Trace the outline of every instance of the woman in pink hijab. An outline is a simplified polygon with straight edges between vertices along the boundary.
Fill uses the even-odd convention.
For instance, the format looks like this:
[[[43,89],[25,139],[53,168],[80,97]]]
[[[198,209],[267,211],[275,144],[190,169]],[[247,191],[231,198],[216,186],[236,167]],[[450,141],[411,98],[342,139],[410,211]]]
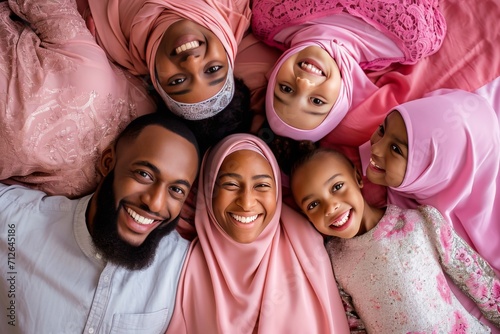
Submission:
[[[263,141],[250,134],[236,134],[227,137],[209,151],[203,161],[196,206],[195,223],[198,236],[192,243],[181,278],[174,313],[167,332],[176,334],[185,333],[348,333],[349,329],[322,237],[301,215],[282,203],[280,173],[278,165],[271,151]]]
[[[111,63],[88,30],[74,2],[69,0],[55,1],[20,0],[0,2],[0,153],[0,180],[4,183],[15,183],[38,189],[48,193],[77,197],[93,192],[99,181],[99,173],[96,167],[101,153],[130,121],[139,116],[156,111],[155,103],[150,97],[143,82]]]
[[[235,88],[233,72],[237,47],[249,25],[251,13],[248,0],[231,1],[225,0],[88,0],[89,9],[83,11],[90,29],[95,31],[96,40],[106,52],[109,58],[135,75],[149,75],[155,88],[171,111],[180,117],[190,120],[200,120],[214,116],[226,107],[232,100]]]
[[[356,106],[375,92],[377,88],[364,72],[368,70],[381,70],[393,63],[412,64],[423,58],[436,52],[442,44],[447,27],[436,0],[419,0],[411,3],[398,1],[303,1],[253,1],[252,29],[256,37],[285,51],[274,67],[270,75],[266,99],[266,116],[273,133],[296,140],[318,141],[335,128],[350,109]]]
[[[436,207],[448,221],[452,223],[458,234],[484,258],[488,261],[500,277],[500,132],[497,115],[485,99],[478,95],[460,90],[439,90],[423,98],[402,104],[391,111],[370,140],[371,145],[363,145],[360,152],[368,179],[373,183],[388,186],[388,202],[406,208],[414,208],[419,205],[430,205]],[[481,313],[472,311],[475,306],[452,284],[454,291],[469,311],[479,318]]]

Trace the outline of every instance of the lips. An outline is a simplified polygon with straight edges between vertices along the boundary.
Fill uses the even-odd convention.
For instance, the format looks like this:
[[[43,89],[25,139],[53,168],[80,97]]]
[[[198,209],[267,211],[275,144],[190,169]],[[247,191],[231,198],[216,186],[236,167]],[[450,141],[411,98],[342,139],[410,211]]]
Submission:
[[[378,165],[376,163],[373,159],[374,158],[370,158],[370,166],[377,171],[384,172],[385,172],[385,169],[384,169]]]

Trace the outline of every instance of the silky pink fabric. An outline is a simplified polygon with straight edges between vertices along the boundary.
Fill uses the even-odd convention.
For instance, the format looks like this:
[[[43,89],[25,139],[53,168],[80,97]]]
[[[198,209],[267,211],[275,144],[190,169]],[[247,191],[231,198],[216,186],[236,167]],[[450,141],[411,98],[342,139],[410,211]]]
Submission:
[[[16,183],[42,190],[50,194],[58,194],[76,197],[93,192],[99,181],[100,175],[96,168],[102,152],[128,123],[137,116],[155,111],[154,101],[149,97],[144,83],[111,63],[87,29],[74,1],[45,1],[28,0],[0,2],[0,151],[2,155],[0,162],[0,179],[4,183]]]
[[[153,85],[156,85],[155,60],[156,52],[163,35],[170,25],[182,19],[192,20],[210,30],[217,36],[224,46],[229,58],[230,65],[233,67],[238,45],[250,24],[251,13],[248,0],[233,1],[227,0],[89,0],[91,15],[96,27],[96,37],[99,43],[105,50],[110,58],[136,75],[151,75]]]
[[[227,137],[217,145],[205,156],[199,181],[195,221],[198,238],[193,241],[181,278],[174,315],[166,333],[348,333],[349,329],[322,237],[304,217],[282,203],[280,171],[272,152],[263,141],[249,134],[236,134]],[[277,210],[270,223],[253,243],[246,244],[237,243],[226,234],[217,223],[212,208],[213,191],[218,171],[224,159],[231,153],[240,150],[257,151],[265,157],[272,166],[277,188]]]

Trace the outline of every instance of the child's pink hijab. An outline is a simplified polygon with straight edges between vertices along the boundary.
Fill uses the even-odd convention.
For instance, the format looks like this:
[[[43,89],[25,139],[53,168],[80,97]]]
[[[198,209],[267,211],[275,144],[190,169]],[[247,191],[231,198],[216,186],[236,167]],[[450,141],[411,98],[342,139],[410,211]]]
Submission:
[[[500,184],[499,179],[500,151],[500,132],[495,112],[485,99],[478,95],[460,90],[440,90],[427,97],[402,104],[395,108],[402,115],[407,129],[409,150],[407,170],[403,182],[399,187],[387,189],[389,202],[405,207],[409,206],[413,207],[417,204],[428,204],[434,206],[452,223],[459,235],[471,245],[499,272],[500,268]]]
[[[264,142],[254,136],[246,134],[230,135],[213,148],[203,161],[196,206],[195,225],[199,237],[193,241],[181,278],[174,313],[167,333],[186,333],[348,333],[348,326],[327,253],[323,245],[323,238],[301,215],[282,204],[280,173],[278,165],[271,151]],[[219,169],[224,159],[231,153],[240,150],[252,150],[264,156],[272,166],[277,188],[277,210],[270,223],[254,243],[244,244],[234,242],[219,226],[214,216],[212,208],[213,191]]]
[[[141,75],[150,74],[152,78],[156,78],[155,69],[155,56],[160,41],[163,34],[170,25],[182,19],[189,19],[211,30],[220,40],[224,46],[228,55],[230,65],[233,66],[238,44],[249,26],[251,13],[247,0],[233,1],[225,0],[89,0],[91,14],[96,26],[97,38],[100,45],[104,47],[110,57],[135,75]],[[156,84],[156,79],[151,81]]]

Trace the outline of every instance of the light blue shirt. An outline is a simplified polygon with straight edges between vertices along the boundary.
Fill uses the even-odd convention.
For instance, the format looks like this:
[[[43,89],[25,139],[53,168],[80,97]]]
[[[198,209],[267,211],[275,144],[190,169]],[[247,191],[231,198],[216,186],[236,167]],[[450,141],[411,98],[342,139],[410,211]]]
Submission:
[[[154,261],[147,269],[133,271],[104,262],[94,248],[85,220],[85,214],[91,195],[74,201],[60,196],[48,196],[44,193],[17,186],[6,186],[0,183],[0,329],[0,333],[70,333],[164,333],[172,315],[180,273],[187,253],[189,242],[181,238],[175,231],[163,238],[158,247]]]

